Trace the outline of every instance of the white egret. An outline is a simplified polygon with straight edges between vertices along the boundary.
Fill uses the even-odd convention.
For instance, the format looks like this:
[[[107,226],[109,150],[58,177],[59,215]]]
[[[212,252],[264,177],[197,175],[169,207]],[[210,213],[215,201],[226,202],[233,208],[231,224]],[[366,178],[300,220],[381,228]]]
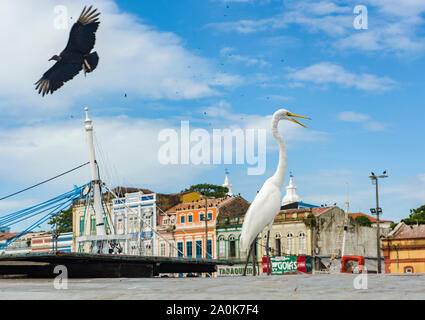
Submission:
[[[284,140],[278,131],[278,124],[280,120],[288,120],[296,123],[304,127],[307,127],[291,117],[295,117],[309,119],[309,118],[293,114],[283,108],[274,113],[272,120],[272,133],[279,145],[279,161],[277,169],[273,176],[267,179],[250,206],[245,216],[242,228],[240,240],[240,248],[244,251],[248,249],[261,231],[268,225],[268,235],[269,235],[271,227],[276,216],[279,213],[281,204],[281,190],[286,172],[287,157],[286,152],[286,145]],[[268,254],[268,246],[269,238],[268,236],[266,249]]]

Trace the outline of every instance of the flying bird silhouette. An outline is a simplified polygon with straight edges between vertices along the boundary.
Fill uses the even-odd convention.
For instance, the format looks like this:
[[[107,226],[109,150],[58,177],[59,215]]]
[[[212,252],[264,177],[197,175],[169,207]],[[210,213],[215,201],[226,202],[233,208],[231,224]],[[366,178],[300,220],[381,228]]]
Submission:
[[[55,55],[48,61],[57,61],[49,70],[45,72],[40,80],[35,83],[36,87],[35,89],[44,96],[47,94],[51,94],[62,86],[66,82],[72,79],[83,69],[85,75],[96,69],[99,59],[97,52],[90,53],[94,47],[96,39],[95,35],[100,23],[98,20],[100,13],[96,13],[97,9],[92,10],[92,5],[88,8],[84,8],[78,20],[73,26],[70,32],[69,39],[67,45],[60,55]]]

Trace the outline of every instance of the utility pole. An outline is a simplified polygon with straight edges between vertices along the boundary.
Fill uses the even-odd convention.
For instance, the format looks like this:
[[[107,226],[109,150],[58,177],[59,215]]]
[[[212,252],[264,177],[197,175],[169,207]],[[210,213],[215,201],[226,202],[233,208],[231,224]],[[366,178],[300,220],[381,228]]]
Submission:
[[[377,232],[377,272],[378,274],[381,273],[381,258],[380,239],[380,231],[379,212],[379,206],[378,187],[378,179],[376,179],[376,212]]]
[[[349,208],[348,191],[348,182],[346,182],[346,195],[345,210],[343,228],[344,228],[343,235],[342,247],[341,254],[341,260],[345,253],[345,246],[347,229],[347,225]]]
[[[93,125],[88,113],[88,108],[85,108],[86,116],[85,124],[85,128],[87,135],[88,144],[90,157],[90,163],[92,183],[93,188],[94,200],[94,207],[96,219],[96,235],[106,235],[105,227],[104,225],[103,210],[101,202],[101,196],[100,181],[97,164],[95,156],[95,152],[93,140]]]
[[[382,213],[382,209],[379,206],[378,185],[378,179],[381,178],[387,178],[388,176],[384,170],[383,174],[378,177],[372,172],[370,176],[369,177],[375,185],[376,187],[375,192],[376,190],[376,209],[370,209],[371,213],[375,213],[376,211],[377,234],[377,274],[381,273],[381,258],[380,233],[380,229],[379,214]]]

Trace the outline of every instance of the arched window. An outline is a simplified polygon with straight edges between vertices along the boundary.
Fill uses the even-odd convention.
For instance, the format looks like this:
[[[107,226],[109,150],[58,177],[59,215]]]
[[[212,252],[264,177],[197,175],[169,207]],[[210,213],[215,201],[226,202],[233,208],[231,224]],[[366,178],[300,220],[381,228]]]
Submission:
[[[299,254],[303,254],[302,255],[306,254],[306,236],[304,232],[300,232],[299,235]]]
[[[414,272],[414,268],[411,266],[407,266],[404,268],[404,272],[407,273],[412,273]]]
[[[275,255],[277,256],[281,256],[282,252],[281,254],[281,236],[278,232],[275,236]]]
[[[236,244],[235,237],[232,235],[230,235],[229,238],[229,257],[236,257]]]
[[[166,256],[166,246],[165,242],[161,242],[160,249],[160,256]]]
[[[174,257],[174,244],[173,242],[169,242],[169,252],[168,250],[169,254],[169,257]]]
[[[226,245],[225,241],[224,236],[220,236],[218,240],[219,242],[219,257],[223,258],[224,256],[225,258],[226,252]]]
[[[286,252],[289,256],[290,255],[293,253],[293,235],[292,233],[288,233],[287,236],[286,242],[287,242],[286,248]]]

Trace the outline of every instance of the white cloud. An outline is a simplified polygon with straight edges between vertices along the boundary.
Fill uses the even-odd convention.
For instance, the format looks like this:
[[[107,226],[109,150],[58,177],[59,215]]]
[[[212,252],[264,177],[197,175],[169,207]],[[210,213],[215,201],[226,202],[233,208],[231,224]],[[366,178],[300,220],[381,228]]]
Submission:
[[[305,68],[294,71],[288,75],[288,78],[295,81],[295,84],[299,83],[310,82],[320,85],[336,84],[342,87],[347,88],[353,87],[359,90],[370,91],[384,91],[392,89],[395,85],[395,81],[387,77],[380,77],[370,74],[363,73],[361,74],[356,74],[346,70],[339,65],[328,62],[322,62]]]
[[[353,8],[360,3],[354,0],[346,1],[342,4],[336,4],[330,1],[287,0],[283,11],[273,16],[259,19],[242,19],[238,21],[219,23],[212,23],[207,26],[225,32],[233,31],[244,34],[287,28],[291,25],[297,25],[312,33],[322,33],[330,37],[328,46],[337,50],[351,50],[380,53],[387,52],[399,55],[415,55],[422,54],[425,50],[425,38],[421,35],[425,22],[423,16],[425,12],[425,5],[423,0],[366,0],[362,3],[368,8],[369,18],[369,28],[365,30],[356,30],[353,26],[354,17]]]
[[[370,119],[370,116],[365,114],[353,112],[351,111],[347,111],[339,113],[338,118],[338,119],[342,121],[355,122],[362,122]]]
[[[212,127],[217,128],[233,128],[238,127],[244,130],[247,129],[265,129],[267,133],[268,148],[275,150],[277,146],[271,133],[271,124],[272,114],[266,116],[262,115],[254,114],[234,113],[231,108],[230,104],[223,100],[218,103],[205,109],[207,114],[208,120]],[[313,142],[324,141],[328,138],[326,132],[303,128],[300,126],[291,122],[286,121],[282,121],[279,125],[279,132],[282,134],[289,145],[295,142],[300,141]],[[295,113],[301,113],[303,112],[292,110]]]
[[[416,204],[411,203],[411,208],[415,207],[415,205],[423,205],[423,201],[425,198],[425,174],[422,173],[415,176],[406,177],[401,181],[397,181],[396,183],[388,184],[381,184],[379,192],[383,195],[391,195],[400,199],[405,200],[415,201]],[[406,211],[405,215],[406,217],[408,213]]]
[[[161,31],[147,25],[137,17],[120,10],[113,0],[96,0],[94,5],[102,13],[95,48],[100,57],[99,67],[92,74],[88,74],[86,78],[81,74],[66,84],[51,96],[43,98],[36,93],[34,84],[53,63],[46,61],[54,54],[58,54],[64,49],[70,30],[57,30],[53,23],[56,16],[53,10],[58,2],[53,0],[45,0],[35,2],[13,1],[1,1],[0,24],[4,41],[9,43],[0,49],[0,59],[4,61],[2,69],[0,107],[4,111],[16,112],[18,108],[22,115],[48,110],[62,110],[80,98],[108,93],[127,93],[145,99],[168,99],[172,100],[200,98],[219,94],[220,87],[236,85],[241,82],[238,76],[224,74],[217,72],[210,61],[194,54],[185,48],[184,41],[174,33]],[[65,0],[60,3],[68,8],[70,22],[75,21],[84,6],[80,1]]]
[[[340,113],[339,113],[337,117],[339,121],[352,122],[356,122],[361,123],[363,124],[363,128],[368,131],[384,131],[387,127],[387,125],[381,122],[375,121],[368,115],[367,114],[359,113],[351,111],[345,111]]]
[[[247,66],[257,66],[264,67],[271,66],[271,64],[266,61],[262,59],[246,56],[235,54],[236,49],[229,47],[225,47],[220,50],[220,55],[228,60],[228,61],[233,62],[238,62],[243,63]]]
[[[387,127],[387,125],[381,122],[375,121],[369,121],[371,122],[366,122],[364,125],[365,129],[369,131],[376,131],[374,132],[381,131],[385,131]]]
[[[174,185],[174,189],[188,185],[192,179],[200,173],[211,168],[204,166],[165,166],[160,164],[157,158],[160,145],[158,141],[158,133],[165,128],[175,128],[179,130],[171,121],[158,119],[148,119],[120,117],[93,119],[95,130],[95,145],[98,159],[101,168],[102,179],[107,182],[109,187],[137,182],[139,186],[149,187],[156,190],[160,188],[167,189]],[[88,161],[88,149],[82,120],[78,122],[73,120],[48,123],[13,129],[1,129],[0,134],[0,147],[4,153],[0,160],[0,175],[3,181],[25,185],[33,181],[38,182]],[[89,168],[85,167],[76,172],[55,181],[52,186],[66,186],[71,187],[75,184],[82,184],[91,180]],[[120,168],[118,173],[115,168]]]

